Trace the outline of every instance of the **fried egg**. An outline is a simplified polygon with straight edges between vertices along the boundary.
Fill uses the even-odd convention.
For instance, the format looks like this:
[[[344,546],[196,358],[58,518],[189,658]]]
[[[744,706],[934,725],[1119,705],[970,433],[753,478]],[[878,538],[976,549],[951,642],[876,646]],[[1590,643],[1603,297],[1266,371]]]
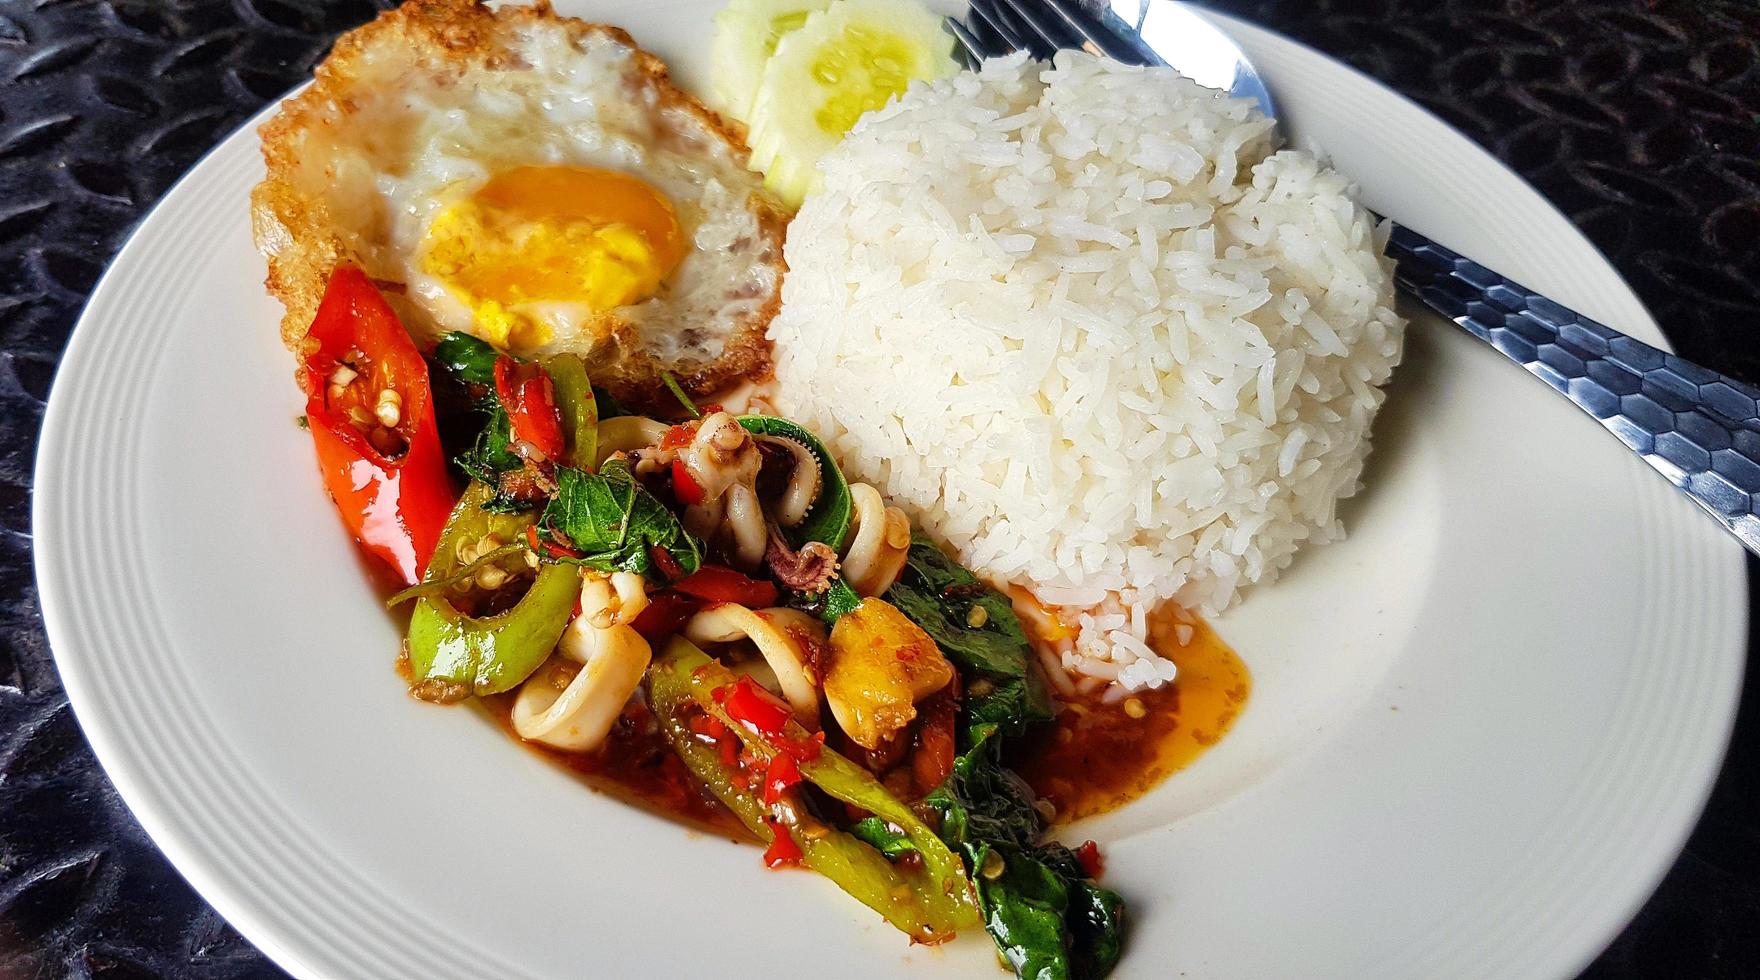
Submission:
[[[525,357],[572,351],[585,357],[595,380],[638,402],[654,391],[661,370],[672,372],[693,393],[708,392],[768,369],[764,330],[779,305],[785,213],[748,168],[740,134],[670,82],[665,67],[619,29],[556,16],[546,4],[490,10],[470,0],[413,0],[340,39],[308,89],[288,101],[261,130],[268,175],[253,194],[254,233],[269,263],[268,287],[287,307],[281,333],[298,350],[330,270],[337,262],[354,261],[379,283],[419,342],[457,329]]]

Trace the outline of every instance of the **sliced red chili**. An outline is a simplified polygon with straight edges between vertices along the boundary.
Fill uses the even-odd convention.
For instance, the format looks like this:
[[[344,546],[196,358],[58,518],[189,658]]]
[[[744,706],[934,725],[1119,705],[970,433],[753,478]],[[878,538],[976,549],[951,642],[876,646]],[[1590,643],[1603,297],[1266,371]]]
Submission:
[[[651,545],[648,550],[651,559],[667,581],[675,581],[686,576],[683,568],[674,556],[664,548]]]
[[[573,548],[561,544],[549,538],[540,537],[537,527],[533,525],[526,528],[527,541],[532,550],[559,559],[577,559],[583,556],[581,552]]]
[[[306,338],[316,346],[304,358],[301,383],[308,396],[306,414],[324,482],[349,532],[369,551],[395,570],[406,585],[419,582],[455,501],[436,424],[426,364],[396,315],[361,269],[345,265],[334,268]]]
[[[692,476],[683,460],[674,459],[671,466],[673,493],[680,503],[690,506],[700,504],[706,497],[704,489]]]
[[[548,459],[560,459],[565,448],[553,381],[540,364],[517,361],[503,354],[495,363],[494,373],[498,398],[508,414],[513,435],[536,449]]]
[[[742,675],[727,691],[723,705],[728,715],[735,721],[745,725],[758,734],[779,740],[784,733],[786,724],[792,716],[789,706],[746,675]]]
[[[1103,861],[1096,842],[1092,840],[1088,840],[1075,849],[1075,856],[1078,863],[1089,878],[1097,879],[1104,873]]]
[[[774,804],[780,801],[784,793],[801,782],[803,778],[797,762],[787,753],[778,753],[771,760],[765,773],[763,799],[766,804]]]
[[[713,603],[724,602],[733,603],[751,608],[762,608],[776,605],[779,598],[778,588],[773,582],[752,578],[724,566],[705,564],[692,574],[674,583],[675,589]]]
[[[811,737],[798,741],[782,740],[778,741],[777,746],[782,752],[790,755],[799,761],[811,761],[816,759],[821,755],[825,742],[825,734],[822,730],[814,733]]]
[[[770,827],[773,837],[764,854],[764,861],[767,868],[774,869],[798,864],[803,854],[786,827],[772,818],[766,818],[766,822]]]
[[[680,631],[688,620],[702,607],[702,602],[696,597],[677,592],[668,590],[657,592],[650,596],[648,603],[631,624],[638,633],[651,641]]]

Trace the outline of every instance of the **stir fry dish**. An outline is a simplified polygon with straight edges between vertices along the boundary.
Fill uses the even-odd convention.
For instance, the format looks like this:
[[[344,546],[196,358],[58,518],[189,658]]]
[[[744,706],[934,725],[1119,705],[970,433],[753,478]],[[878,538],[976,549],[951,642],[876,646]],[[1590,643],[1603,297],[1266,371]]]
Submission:
[[[313,343],[301,369],[309,427],[323,476],[348,531],[406,587],[387,602],[410,617],[400,665],[415,699],[444,705],[482,698],[516,735],[606,777],[639,803],[760,842],[764,867],[816,870],[917,943],[936,944],[981,926],[1021,977],[1101,977],[1119,960],[1125,902],[1099,883],[1102,859],[1093,841],[1073,849],[1043,839],[1057,810],[1011,767],[1011,754],[1038,732],[1062,750],[1085,728],[1064,726],[1021,616],[1049,622],[1045,608],[991,588],[954,562],[868,484],[850,483],[815,434],[784,418],[722,404],[697,405],[679,388],[672,419],[635,414],[592,384],[580,357],[516,358],[462,332],[445,335],[424,355],[363,271],[344,264],[332,274],[309,332]],[[1064,705],[1065,720],[1105,712],[1137,725],[1144,708]]]

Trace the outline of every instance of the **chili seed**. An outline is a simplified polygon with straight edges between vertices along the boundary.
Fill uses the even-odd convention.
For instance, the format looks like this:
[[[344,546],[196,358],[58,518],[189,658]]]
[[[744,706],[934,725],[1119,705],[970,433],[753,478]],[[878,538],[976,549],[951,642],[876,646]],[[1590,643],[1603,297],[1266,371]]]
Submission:
[[[967,626],[975,630],[981,628],[988,622],[988,611],[982,604],[974,604],[970,608],[966,617]]]
[[[1001,877],[1006,868],[1005,861],[997,851],[991,850],[986,854],[980,869],[981,876],[988,880],[993,881]]]
[[[480,570],[476,576],[476,582],[482,588],[492,590],[498,588],[506,582],[508,574],[497,566],[491,565]]]
[[[1146,716],[1146,707],[1140,699],[1132,697],[1124,700],[1123,705],[1123,709],[1126,715],[1134,719],[1140,719]]]
[[[1058,813],[1056,805],[1050,799],[1040,798],[1033,803],[1034,807],[1044,821],[1048,823],[1055,822]]]
[[[381,391],[374,412],[380,423],[388,428],[395,428],[401,419],[401,402],[400,397],[394,390],[386,389]]]
[[[344,388],[355,380],[358,376],[357,372],[345,364],[339,364],[330,376],[329,381],[332,386],[338,388]]]
[[[364,431],[373,424],[373,416],[361,407],[357,406],[349,409],[347,413],[349,420],[357,427]]]

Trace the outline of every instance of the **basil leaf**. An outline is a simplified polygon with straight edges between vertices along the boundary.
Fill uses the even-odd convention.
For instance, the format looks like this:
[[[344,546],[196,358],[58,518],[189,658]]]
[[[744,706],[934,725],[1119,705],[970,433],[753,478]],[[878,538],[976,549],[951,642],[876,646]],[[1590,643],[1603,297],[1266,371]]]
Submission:
[[[869,816],[850,826],[847,831],[850,835],[869,844],[889,858],[895,858],[917,850],[906,834],[890,825],[877,816]]]
[[[479,409],[486,420],[472,447],[454,458],[453,462],[471,478],[487,485],[494,493],[481,505],[484,510],[493,513],[511,513],[530,509],[535,503],[509,497],[501,492],[501,474],[524,469],[525,462],[511,450],[511,423],[508,415],[498,404],[486,402]]]
[[[785,600],[787,605],[820,619],[828,626],[834,626],[838,619],[855,609],[863,599],[843,578],[837,577],[825,590],[811,593],[789,590]]]
[[[1057,845],[1026,851],[1008,845],[981,845],[969,856],[982,864],[993,850],[1002,863],[1002,870],[993,880],[977,875],[974,880],[987,930],[1004,958],[1020,977],[1038,980],[1083,980],[1105,976],[1115,966],[1122,948],[1122,901],[1118,895],[1083,878],[1071,852]]]
[[[884,597],[927,632],[962,673],[968,693],[961,706],[961,751],[947,780],[924,800],[942,813],[941,837],[966,858],[988,931],[1001,954],[1021,978],[1036,980],[1093,980],[1107,974],[1118,961],[1122,940],[1123,899],[1089,880],[1068,848],[1038,843],[1046,828],[1030,786],[1001,762],[1002,741],[1052,718],[1050,699],[1023,628],[1007,597],[988,587],[922,535],[914,536],[904,572]],[[1002,868],[987,878],[981,870],[999,860]]]
[[[1122,898],[1088,879],[1071,851],[1057,844],[1037,845],[1045,827],[1029,786],[999,761],[999,727],[993,724],[970,725],[977,734],[969,748],[956,759],[952,775],[924,801],[943,813],[941,836],[967,859],[988,931],[1001,954],[1021,978],[1083,980],[1103,977],[1117,963],[1122,947]],[[988,878],[981,871],[994,854],[1001,862],[1000,873]]]
[[[884,597],[932,637],[946,656],[959,668],[971,686],[974,674],[996,683],[990,695],[968,699],[968,716],[1003,726],[1007,734],[1019,734],[1030,723],[1051,719],[1049,694],[1033,665],[1034,653],[1009,599],[978,580],[972,573],[952,561],[931,540],[920,534],[913,537],[904,572]]]
[[[596,474],[569,467],[556,468],[557,492],[546,506],[540,521],[548,533],[559,536],[582,555],[570,560],[602,571],[629,571],[651,576],[655,570],[650,548],[666,549],[687,575],[701,566],[701,546],[672,513],[633,477],[625,460],[610,460]]]
[[[853,508],[847,481],[825,447],[815,435],[793,421],[774,417],[749,415],[739,417],[738,422],[748,431],[755,434],[786,438],[802,444],[818,461],[821,469],[821,487],[818,496],[803,522],[790,533],[796,544],[808,541],[819,541],[841,552],[849,529]]]
[[[494,374],[494,364],[500,355],[491,345],[471,335],[460,332],[451,332],[444,335],[435,347],[432,357],[433,362],[459,380],[470,384],[483,385],[493,390],[495,385]]]

